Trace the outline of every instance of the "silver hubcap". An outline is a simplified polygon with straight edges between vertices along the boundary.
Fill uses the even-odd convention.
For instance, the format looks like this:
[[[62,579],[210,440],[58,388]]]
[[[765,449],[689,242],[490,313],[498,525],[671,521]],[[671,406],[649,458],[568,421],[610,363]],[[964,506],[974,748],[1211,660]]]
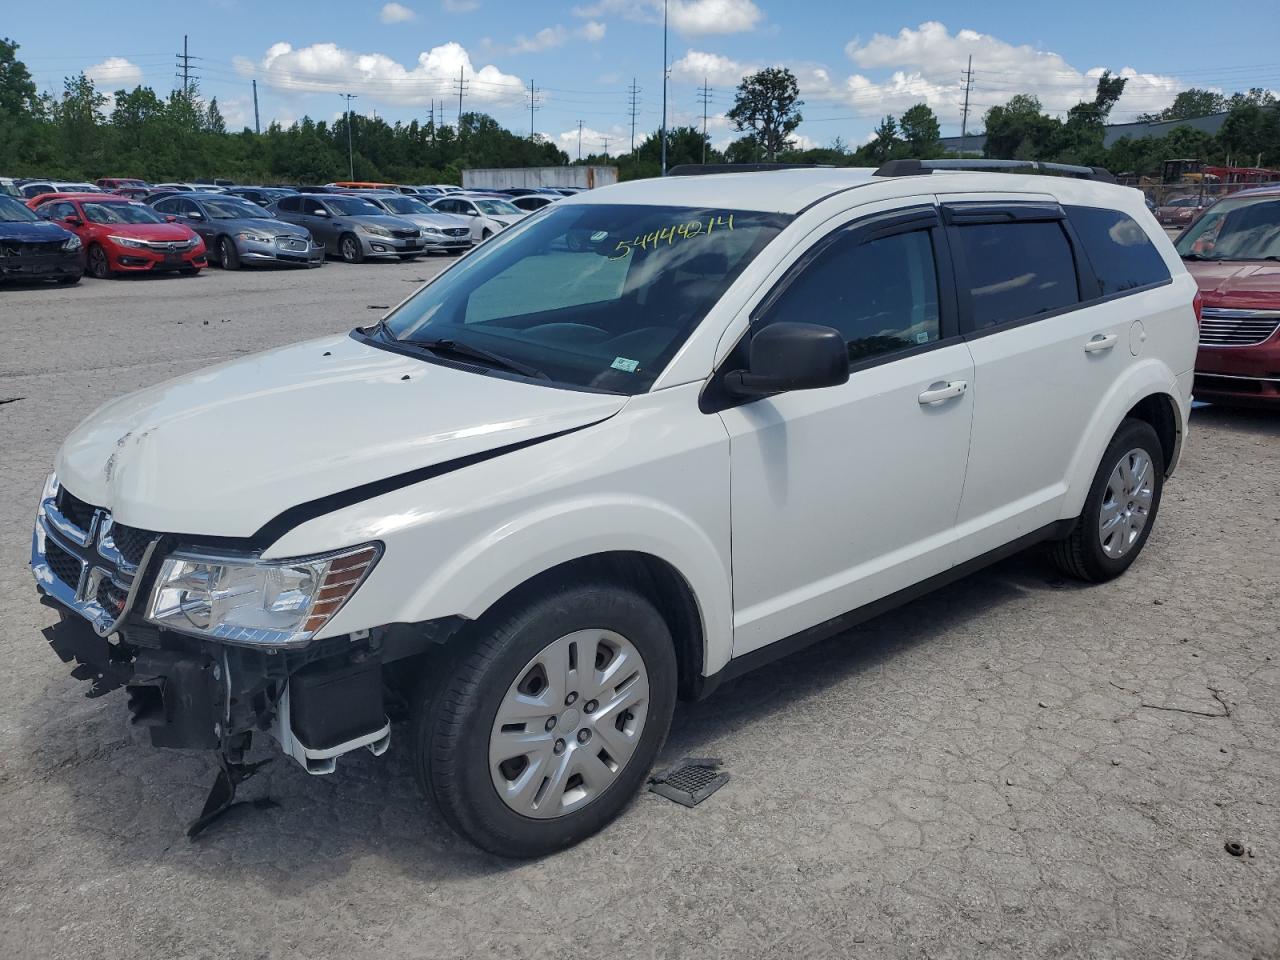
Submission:
[[[355,243],[349,239],[343,242],[343,250],[344,258],[348,260],[354,260],[356,255],[356,250]]]
[[[649,703],[649,685],[645,664],[638,650],[625,638],[610,630],[593,629],[573,632],[549,644],[519,672],[498,708],[491,731],[489,761],[492,781],[500,797],[512,810],[527,817],[545,819],[566,815],[584,807],[608,789],[631,759],[642,735]]]
[[[1098,533],[1103,553],[1114,560],[1126,555],[1134,546],[1148,522],[1154,493],[1154,473],[1152,461],[1144,450],[1136,448],[1122,456],[1110,475],[1099,513]]]

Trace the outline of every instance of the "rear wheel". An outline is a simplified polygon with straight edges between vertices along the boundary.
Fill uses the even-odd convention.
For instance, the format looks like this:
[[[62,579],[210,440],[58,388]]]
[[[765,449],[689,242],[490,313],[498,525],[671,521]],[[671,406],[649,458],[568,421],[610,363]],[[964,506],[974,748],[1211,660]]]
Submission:
[[[1128,418],[1120,426],[1103,456],[1081,514],[1069,536],[1053,545],[1052,555],[1058,567],[1066,574],[1085,581],[1100,582],[1119,576],[1135,561],[1150,534],[1159,507],[1163,484],[1163,452],[1158,436],[1147,422]]]
[[[240,260],[237,248],[232,240],[225,236],[219,239],[218,244],[219,265],[226,270],[237,270],[240,266]]]
[[[352,234],[342,234],[339,243],[339,248],[342,259],[349,263],[360,263],[364,261],[364,252],[360,241]]]
[[[423,691],[416,705],[414,763],[422,787],[452,828],[491,853],[512,857],[537,857],[575,844],[615,819],[641,787],[668,732],[675,700],[676,666],[672,640],[664,620],[650,602],[622,585],[570,580],[528,601],[481,620],[469,651],[445,670],[433,692]]]
[[[94,277],[98,279],[106,279],[112,276],[112,272],[106,253],[100,245],[92,244],[87,253],[87,270]]]

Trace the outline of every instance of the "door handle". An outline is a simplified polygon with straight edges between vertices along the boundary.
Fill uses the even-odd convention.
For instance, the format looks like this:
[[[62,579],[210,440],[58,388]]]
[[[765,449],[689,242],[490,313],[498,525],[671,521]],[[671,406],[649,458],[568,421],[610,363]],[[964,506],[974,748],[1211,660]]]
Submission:
[[[1118,334],[1113,334],[1103,335],[1099,334],[1094,336],[1085,344],[1083,349],[1087,353],[1093,353],[1100,352],[1112,349],[1118,341]]]
[[[962,396],[967,390],[967,381],[953,381],[932,385],[918,396],[918,400],[921,405],[933,405]]]

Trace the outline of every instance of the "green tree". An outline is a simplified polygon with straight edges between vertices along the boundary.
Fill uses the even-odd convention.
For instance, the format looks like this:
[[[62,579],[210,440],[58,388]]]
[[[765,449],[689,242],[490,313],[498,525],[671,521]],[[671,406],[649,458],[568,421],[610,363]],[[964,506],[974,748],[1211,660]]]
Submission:
[[[1149,123],[1200,117],[1224,111],[1226,107],[1226,98],[1219,92],[1198,88],[1190,88],[1178,93],[1171,105],[1158,112],[1142,114],[1136,118],[1138,122]]]
[[[12,117],[18,117],[23,115],[34,116],[38,114],[39,101],[36,95],[36,87],[25,64],[15,56],[20,45],[7,38],[0,38],[0,114],[6,114]]]
[[[906,110],[899,119],[900,139],[906,143],[908,157],[922,159],[930,159],[940,157],[943,153],[940,141],[940,125],[936,116],[926,103],[920,103]]]
[[[750,130],[758,142],[767,161],[774,161],[779,153],[786,149],[790,136],[800,124],[802,116],[798,109],[804,103],[798,97],[798,84],[795,76],[787,68],[767,68],[744,78],[738,86],[733,106],[726,115],[738,131]]]
[[[881,163],[893,159],[900,141],[898,124],[893,115],[886,115],[875,129],[875,136],[866,148],[866,152],[874,162]]]
[[[226,134],[225,122],[217,103],[217,98],[213,97],[205,107],[205,117],[203,126],[206,132],[216,134]]]

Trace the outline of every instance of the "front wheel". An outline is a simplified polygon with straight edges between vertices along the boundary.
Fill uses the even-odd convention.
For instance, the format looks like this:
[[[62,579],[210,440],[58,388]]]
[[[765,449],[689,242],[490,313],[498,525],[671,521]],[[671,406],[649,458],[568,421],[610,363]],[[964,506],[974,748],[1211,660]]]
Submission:
[[[352,234],[345,234],[340,238],[339,248],[342,259],[349,263],[362,263],[364,259],[364,252],[360,240]]]
[[[1150,534],[1159,506],[1163,487],[1164,465],[1162,446],[1154,429],[1144,421],[1128,419],[1121,424],[1103,456],[1081,513],[1071,534],[1053,545],[1052,556],[1057,566],[1068,575],[1084,581],[1101,582],[1119,576],[1135,561]]]
[[[78,284],[82,278],[82,274],[76,274],[59,278],[57,282],[61,285],[68,286]]]
[[[608,583],[571,581],[479,621],[469,653],[453,663],[431,692],[423,690],[416,703],[414,761],[420,784],[451,826],[481,848],[502,856],[525,858],[548,854],[575,844],[612,821],[640,789],[669,730],[678,680],[673,643],[664,619],[647,599],[627,588]]]
[[[112,277],[112,272],[106,252],[101,246],[95,244],[89,247],[87,255],[87,267],[90,274],[97,279],[106,279]]]
[[[218,242],[219,265],[225,270],[235,270],[239,268],[240,262],[238,251],[233,241],[228,237],[223,236]]]

